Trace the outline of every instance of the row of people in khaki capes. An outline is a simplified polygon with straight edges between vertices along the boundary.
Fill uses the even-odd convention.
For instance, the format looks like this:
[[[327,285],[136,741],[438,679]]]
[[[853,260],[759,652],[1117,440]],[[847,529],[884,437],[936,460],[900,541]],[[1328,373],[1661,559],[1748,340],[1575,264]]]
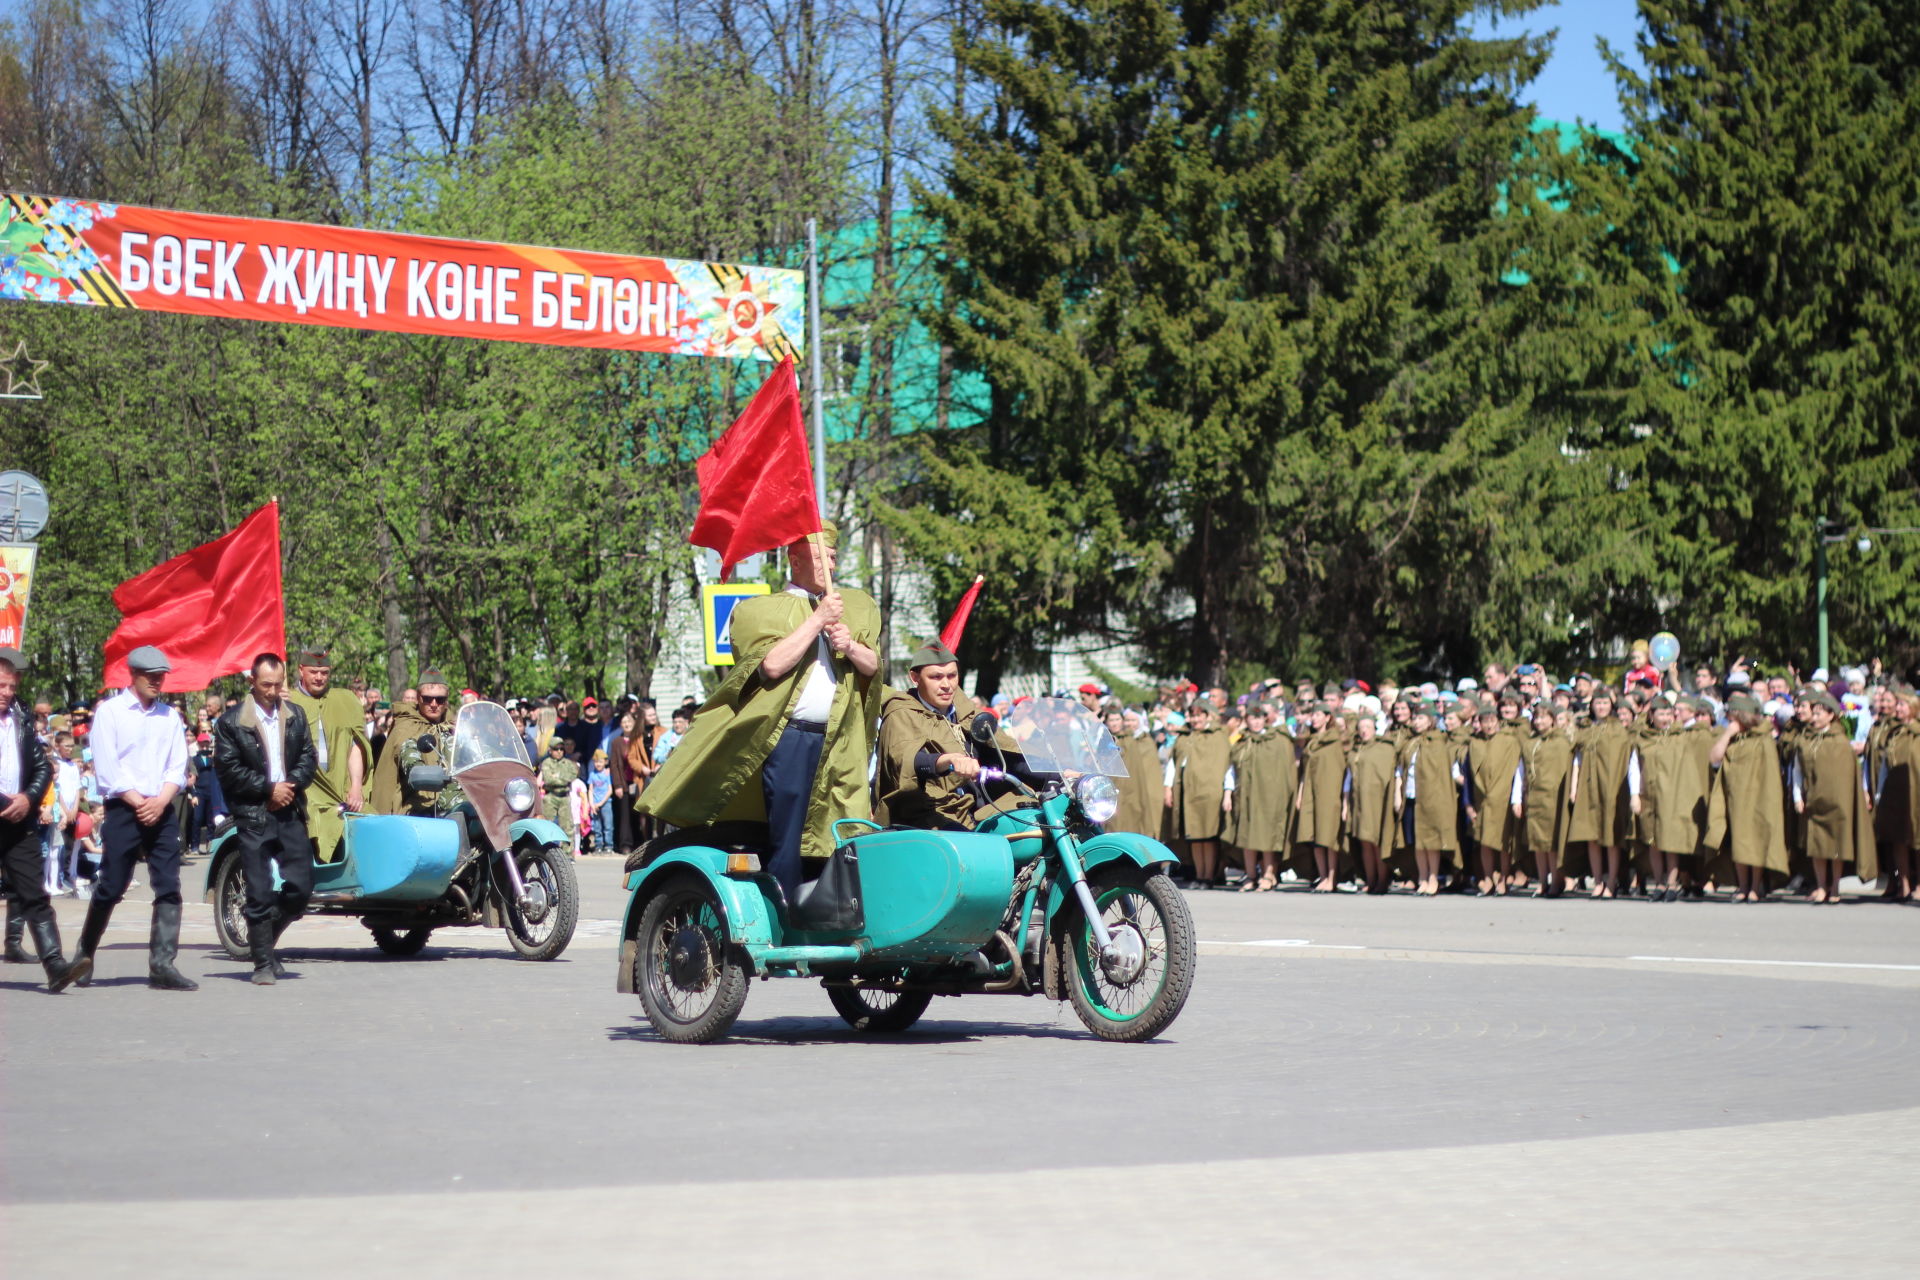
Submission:
[[[1242,891],[1274,889],[1284,858],[1321,892],[1353,874],[1370,893],[1385,893],[1398,875],[1424,895],[1439,892],[1443,872],[1496,895],[1533,884],[1538,895],[1557,896],[1583,877],[1595,898],[1617,897],[1630,876],[1657,902],[1731,886],[1736,903],[1762,900],[1790,874],[1803,877],[1813,903],[1837,902],[1843,874],[1871,882],[1886,869],[1888,898],[1914,896],[1916,833],[1920,833],[1920,701],[1910,689],[1894,689],[1861,757],[1839,725],[1842,707],[1825,691],[1807,690],[1800,719],[1779,731],[1754,697],[1736,692],[1722,728],[1709,701],[1598,689],[1578,722],[1564,709],[1514,695],[1439,709],[1408,698],[1394,704],[1384,734],[1370,716],[1345,716],[1318,702],[1296,707],[1303,731],[1297,739],[1269,704],[1249,704],[1243,731],[1230,736],[1205,700],[1195,704],[1161,760],[1138,712],[1111,709],[1106,717],[1128,760],[1120,813],[1110,827],[1184,842],[1199,886],[1220,881],[1223,844],[1238,847],[1245,871]]]

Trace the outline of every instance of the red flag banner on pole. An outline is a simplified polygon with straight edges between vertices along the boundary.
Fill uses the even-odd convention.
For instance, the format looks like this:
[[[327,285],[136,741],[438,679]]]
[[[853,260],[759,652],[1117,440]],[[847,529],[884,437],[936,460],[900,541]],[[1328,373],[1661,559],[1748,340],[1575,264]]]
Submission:
[[[963,595],[941,633],[941,641],[949,650],[957,653],[963,632],[982,587],[984,576],[979,574]]]
[[[112,596],[124,619],[104,645],[106,685],[117,688],[129,684],[126,656],[140,645],[155,645],[171,659],[170,688],[185,690],[207,688],[216,678],[245,671],[260,651],[285,652],[278,500],[257,509],[229,534],[184,553],[117,586]]]
[[[720,552],[723,577],[730,576],[735,566],[747,557],[783,547],[821,530],[793,360],[784,358],[738,418],[696,463],[702,501],[688,542]]]

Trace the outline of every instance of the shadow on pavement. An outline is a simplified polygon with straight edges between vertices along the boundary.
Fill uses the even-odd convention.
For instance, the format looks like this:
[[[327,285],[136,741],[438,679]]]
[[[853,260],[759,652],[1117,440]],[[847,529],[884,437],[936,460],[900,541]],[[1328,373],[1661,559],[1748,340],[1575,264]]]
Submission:
[[[856,1032],[839,1019],[782,1017],[753,1023],[739,1022],[719,1043],[737,1047],[823,1047],[869,1043],[930,1046],[971,1043],[1004,1038],[1094,1040],[1082,1028],[997,1022],[965,1022],[957,1028],[950,1024],[920,1025],[901,1033]],[[608,1040],[668,1045],[641,1016],[631,1024],[607,1028]]]

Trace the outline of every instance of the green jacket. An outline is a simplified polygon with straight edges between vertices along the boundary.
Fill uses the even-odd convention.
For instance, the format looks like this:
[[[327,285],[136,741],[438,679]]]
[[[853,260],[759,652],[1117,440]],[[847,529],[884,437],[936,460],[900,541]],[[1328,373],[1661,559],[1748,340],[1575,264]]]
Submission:
[[[373,753],[364,728],[364,709],[359,698],[349,690],[332,686],[318,699],[307,694],[295,683],[284,697],[304,711],[318,752],[324,743],[325,766],[317,771],[307,791],[307,832],[315,842],[317,860],[324,863],[335,860],[346,828],[341,806],[350,789],[349,756],[356,745],[362,754],[363,786],[370,793]]]
[[[915,759],[923,749],[941,754],[968,754],[966,728],[978,709],[964,693],[955,693],[954,720],[934,713],[910,690],[889,690],[883,701],[874,776],[875,820],[887,825],[932,826],[936,816],[969,828],[975,825],[973,793],[963,789],[963,779],[955,773],[922,780],[915,773]]]
[[[813,661],[806,659],[777,681],[762,677],[760,665],[774,646],[806,621],[814,607],[809,600],[782,592],[743,600],[732,613],[731,632],[737,666],[711,698],[700,708],[686,734],[640,798],[635,811],[685,828],[721,821],[765,821],[765,803],[759,780],[761,767],[784,730]],[[833,658],[836,690],[801,845],[803,857],[826,857],[833,851],[832,822],[841,817],[868,818],[871,814],[868,768],[884,686],[878,677],[860,677],[845,657]],[[877,646],[880,628],[879,607],[866,592],[843,588],[844,618],[855,640],[869,648]]]

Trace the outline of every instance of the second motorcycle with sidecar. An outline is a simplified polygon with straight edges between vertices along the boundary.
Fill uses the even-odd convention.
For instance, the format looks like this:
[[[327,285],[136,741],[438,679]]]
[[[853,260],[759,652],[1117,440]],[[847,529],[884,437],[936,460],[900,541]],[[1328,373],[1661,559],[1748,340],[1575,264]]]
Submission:
[[[345,814],[344,854],[335,862],[314,864],[314,887],[308,914],[360,917],[383,952],[404,957],[420,953],[438,927],[503,927],[514,951],[524,959],[552,960],[566,950],[578,922],[579,892],[569,839],[557,824],[533,814],[539,787],[523,738],[503,706],[477,701],[458,709],[449,766],[419,765],[408,776],[415,791],[434,794],[456,780],[465,798],[436,816]],[[212,845],[204,897],[213,903],[217,937],[229,956],[248,959],[244,880],[231,826]]]
[[[791,904],[763,864],[765,824],[730,823],[676,832],[651,842],[631,860],[617,988],[638,995],[653,1030],[669,1041],[703,1043],[723,1037],[742,1010],[752,977],[820,979],[837,1013],[858,1031],[899,1032],[915,1024],[936,997],[987,994],[1040,995],[1068,1002],[1094,1035],[1117,1042],[1150,1040],[1174,1021],[1191,991],[1198,949],[1186,901],[1167,874],[1177,859],[1163,843],[1135,834],[1100,831],[1118,807],[1114,778],[1127,775],[1118,746],[1101,722],[1074,701],[1042,699],[1023,702],[1004,729],[984,712],[970,726],[976,755],[991,759],[999,742],[1018,749],[1018,769],[984,768],[982,782],[1018,793],[970,830],[889,829],[859,818],[835,822],[836,846]]]

